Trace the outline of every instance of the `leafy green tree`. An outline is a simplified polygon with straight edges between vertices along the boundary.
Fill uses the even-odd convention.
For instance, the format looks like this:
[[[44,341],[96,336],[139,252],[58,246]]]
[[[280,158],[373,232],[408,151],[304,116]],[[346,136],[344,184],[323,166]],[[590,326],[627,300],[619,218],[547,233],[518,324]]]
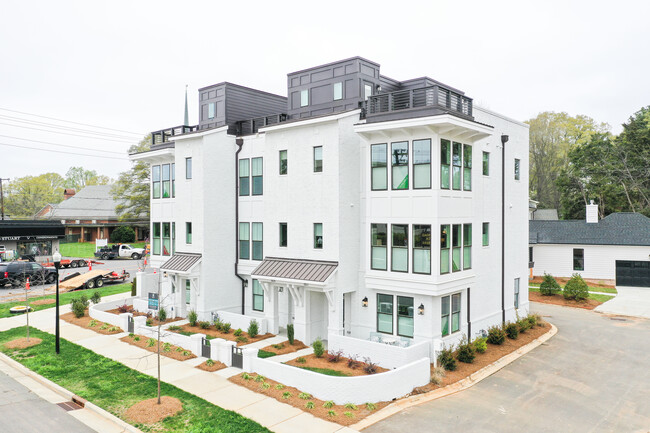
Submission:
[[[149,218],[150,208],[149,198],[150,198],[150,172],[148,163],[140,161],[135,161],[129,171],[122,172],[118,178],[112,190],[113,197],[119,203],[116,207],[116,211],[122,221],[146,218]],[[131,154],[150,150],[151,142],[151,136],[150,134],[145,137],[137,144],[130,147],[127,153]]]
[[[120,243],[135,242],[135,232],[133,228],[126,226],[121,226],[116,229],[111,233],[110,238],[111,242],[116,243]]]
[[[58,173],[47,173],[37,176],[27,176],[13,179],[7,183],[5,194],[5,214],[17,218],[32,218],[34,214],[48,204],[55,204],[63,200],[63,190],[64,180]]]
[[[78,191],[89,185],[106,185],[112,183],[112,179],[103,175],[98,175],[95,170],[86,170],[82,167],[72,167],[66,172],[65,186],[68,188],[73,188]]]

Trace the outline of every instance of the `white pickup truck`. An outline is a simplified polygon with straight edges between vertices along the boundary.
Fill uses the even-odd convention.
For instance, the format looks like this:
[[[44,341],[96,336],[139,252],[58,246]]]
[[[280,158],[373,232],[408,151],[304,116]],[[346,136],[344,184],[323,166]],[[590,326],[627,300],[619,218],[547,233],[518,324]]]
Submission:
[[[94,253],[95,257],[105,260],[113,259],[118,258],[131,258],[135,260],[139,260],[144,254],[144,249],[140,248],[133,248],[127,244],[115,244],[110,247],[102,248]]]

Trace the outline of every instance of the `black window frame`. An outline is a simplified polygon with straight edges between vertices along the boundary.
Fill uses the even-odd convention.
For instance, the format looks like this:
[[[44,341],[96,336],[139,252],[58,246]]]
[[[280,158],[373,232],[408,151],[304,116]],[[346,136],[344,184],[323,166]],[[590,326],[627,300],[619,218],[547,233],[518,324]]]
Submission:
[[[239,256],[239,260],[250,260],[251,255],[250,238],[251,240],[250,227],[250,222],[239,222],[238,227]],[[245,235],[247,239],[241,239]],[[244,231],[243,227],[247,227]]]
[[[431,232],[432,226],[428,224],[413,224],[412,243],[413,256],[412,261],[412,271],[414,274],[425,275],[431,275]],[[415,250],[429,250],[429,272],[416,271],[415,266],[416,261],[415,258]],[[428,227],[429,240],[428,243],[429,243],[428,248],[424,246],[426,237],[425,235]],[[417,236],[416,234],[416,230],[425,230]]]
[[[382,223],[371,223],[370,226],[371,231],[370,238],[371,242],[370,249],[370,269],[375,270],[388,271],[388,224]],[[383,268],[377,268],[373,266],[373,248],[381,248],[384,247],[385,255],[384,261],[386,266]],[[374,239],[381,240],[379,229],[382,225],[384,229],[384,241],[383,245],[379,244],[375,245]]]
[[[413,152],[412,161],[412,177],[413,179],[412,184],[414,190],[421,189],[431,189],[432,187],[432,139],[418,139],[412,141],[412,154]],[[415,168],[416,166],[420,166],[423,165],[429,165],[429,182],[428,186],[422,187],[417,187],[417,178]],[[428,142],[429,148],[428,156],[430,160],[427,162],[416,162],[416,144],[421,142]]]
[[[251,237],[250,235],[251,242],[251,260],[259,261],[263,260],[264,255],[263,248],[263,222],[251,222]],[[257,240],[255,238],[255,227],[257,226],[261,228],[261,239]],[[258,247],[259,249],[259,254],[255,254]]]
[[[250,158],[243,158],[239,160],[238,170],[239,186],[239,196],[249,196],[251,193],[250,170]],[[246,175],[242,175],[242,163],[244,163],[246,167]]]
[[[192,157],[186,157],[185,160],[185,169],[186,179],[192,179],[193,175],[192,170]]]
[[[409,269],[409,225],[407,224],[391,224],[390,236],[391,238],[391,272],[395,272],[408,273]],[[407,257],[405,269],[401,270],[395,269],[394,261],[394,254],[393,250],[396,248],[402,250],[406,250],[406,257]],[[396,245],[396,237],[395,228],[403,228],[405,236],[404,245]]]
[[[397,335],[403,337],[410,338],[414,338],[415,324],[414,316],[415,304],[414,297],[400,296],[399,294],[397,297],[397,331]],[[400,317],[410,318],[413,322],[413,335],[404,334],[400,332]],[[408,305],[399,303],[402,300],[410,300],[411,303],[409,311]],[[401,306],[406,306],[407,315],[402,314]]]
[[[161,185],[161,165],[152,165],[152,199],[160,199],[162,190]]]
[[[280,222],[279,225],[279,247],[285,248],[288,247],[288,223],[284,222]],[[283,243],[283,239],[284,241],[284,246]]]
[[[279,151],[279,175],[287,175],[288,173],[288,151],[289,150],[285,149]],[[284,154],[284,160],[283,157],[283,152]],[[283,163],[284,161],[284,165],[283,167]]]
[[[409,167],[409,154],[410,150],[409,141],[398,141],[396,142],[391,142],[391,154],[391,173],[390,178],[391,190],[410,190]],[[395,169],[399,167],[406,167],[406,186],[404,187],[395,186]],[[406,153],[395,154],[394,145],[405,145],[406,149]],[[403,161],[405,155],[406,162]]]
[[[377,332],[389,335],[394,335],[395,324],[394,321],[394,296],[385,294],[377,293],[376,300],[377,300],[376,319],[376,326]],[[391,320],[390,319],[391,325],[391,332],[381,331],[379,328],[379,316],[380,314],[385,316],[389,316]],[[380,302],[380,297],[385,297],[386,299],[390,298],[390,313],[380,312],[380,306],[384,303],[388,302]]]
[[[264,312],[264,292],[263,288],[261,284],[257,279],[253,279],[252,282],[251,286],[252,300],[252,310],[255,311]],[[256,308],[256,304],[255,301],[257,297],[261,298],[262,308],[260,309]],[[261,289],[261,293],[255,293],[255,283],[257,283],[258,284],[260,289]]]
[[[323,223],[313,223],[313,248],[316,249],[323,249]],[[319,240],[316,231],[317,226],[320,226],[320,243],[318,242]]]
[[[256,157],[251,159],[251,195],[254,196],[263,195],[263,189],[264,191],[263,182],[263,178],[264,166],[263,157]],[[254,174],[254,162],[258,160],[262,161],[261,162],[261,174],[257,175]],[[256,180],[260,180],[260,191],[256,193]]]
[[[576,271],[584,271],[584,248],[573,248],[573,270]]]
[[[319,173],[323,172],[323,146],[314,146],[313,149],[313,172],[315,173]],[[317,149],[320,149],[320,159],[317,159],[316,155]]]
[[[372,191],[387,191],[389,186],[388,165],[388,143],[375,143],[370,146],[370,157],[371,167],[370,173],[371,179],[370,179]],[[375,168],[383,168],[385,173],[384,179],[386,187],[382,188],[375,188],[373,172]],[[375,165],[374,158],[375,152],[372,151],[380,146],[384,146],[384,157],[383,166],[381,165],[382,161],[378,161],[376,167]],[[376,153],[379,155],[379,152]]]

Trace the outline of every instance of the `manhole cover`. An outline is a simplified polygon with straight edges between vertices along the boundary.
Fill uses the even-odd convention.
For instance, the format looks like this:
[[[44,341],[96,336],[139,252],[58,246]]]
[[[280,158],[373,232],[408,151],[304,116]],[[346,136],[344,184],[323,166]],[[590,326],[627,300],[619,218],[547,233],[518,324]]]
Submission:
[[[68,401],[68,402],[57,403],[58,406],[62,408],[66,411],[70,411],[80,409],[84,407],[72,401]]]
[[[626,320],[627,322],[627,319],[619,317],[611,317],[610,319],[612,320],[625,322]]]

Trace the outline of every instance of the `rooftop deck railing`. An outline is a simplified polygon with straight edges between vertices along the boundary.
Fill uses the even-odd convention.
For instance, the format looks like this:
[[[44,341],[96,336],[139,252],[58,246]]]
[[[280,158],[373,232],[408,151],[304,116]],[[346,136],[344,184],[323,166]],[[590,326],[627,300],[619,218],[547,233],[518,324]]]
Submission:
[[[193,132],[198,130],[198,125],[191,126],[184,125],[180,126],[174,127],[152,132],[152,145],[160,144],[172,141],[171,137],[188,133]]]
[[[277,114],[240,121],[235,122],[235,131],[236,135],[240,136],[253,134],[258,132],[259,129],[268,126],[276,124],[283,122],[287,120],[287,115],[284,113]]]
[[[364,101],[361,106],[367,119],[375,115],[382,114],[411,109],[420,109],[429,107],[441,109],[447,111],[467,117],[472,117],[472,99],[444,87],[437,85],[425,87],[398,91],[370,96],[367,101]]]

